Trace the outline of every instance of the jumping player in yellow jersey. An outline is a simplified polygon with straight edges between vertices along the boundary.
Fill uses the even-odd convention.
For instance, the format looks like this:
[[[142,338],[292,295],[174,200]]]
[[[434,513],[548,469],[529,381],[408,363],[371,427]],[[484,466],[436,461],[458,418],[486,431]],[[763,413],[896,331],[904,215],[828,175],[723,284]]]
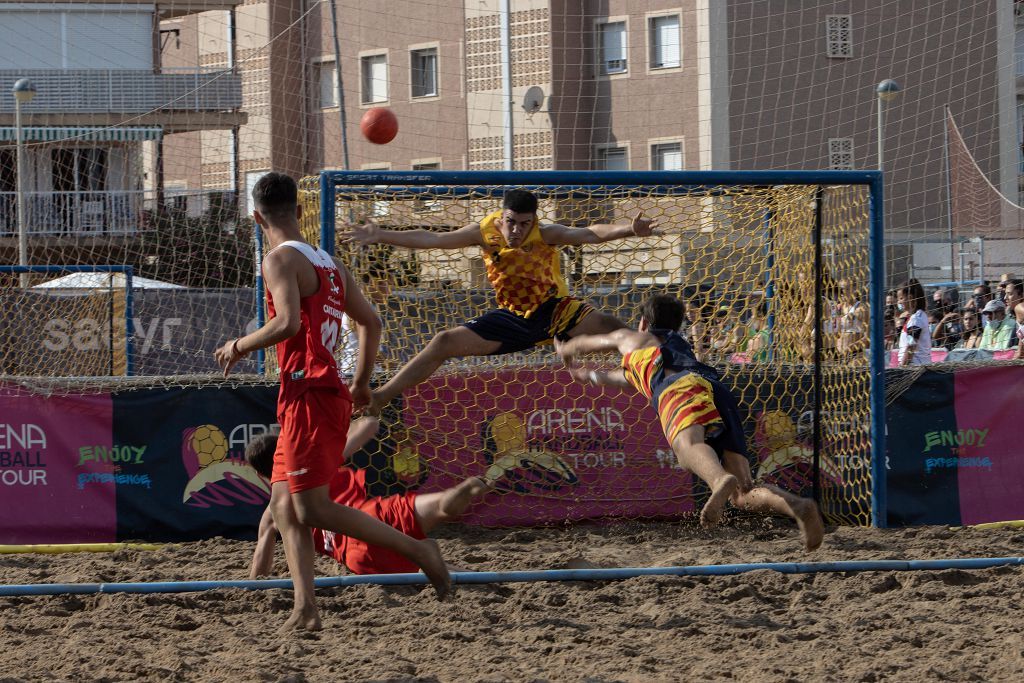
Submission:
[[[770,485],[754,486],[746,453],[745,439],[736,399],[720,381],[717,370],[697,361],[688,342],[678,332],[686,313],[683,302],[670,296],[654,295],[641,305],[638,331],[621,329],[605,334],[579,336],[566,342],[555,341],[556,350],[576,378],[593,384],[634,388],[650,399],[659,416],[663,430],[681,466],[703,480],[711,489],[710,497],[701,512],[701,523],[709,528],[720,521],[727,500],[744,510],[784,515],[796,520],[806,549],[815,550],[823,540],[823,524],[816,503]],[[607,372],[586,369],[577,364],[577,356],[601,351],[616,351],[622,354],[621,368]]]
[[[381,243],[416,249],[452,249],[478,246],[482,248],[488,278],[495,290],[498,307],[456,328],[441,331],[386,384],[374,392],[369,412],[376,413],[405,389],[426,380],[447,359],[510,353],[527,349],[554,338],[565,339],[582,334],[603,334],[625,326],[614,317],[597,311],[587,303],[571,297],[561,272],[559,246],[597,244],[625,237],[657,235],[656,221],[645,218],[639,211],[630,223],[572,227],[556,224],[541,224],[537,219],[538,199],[531,192],[516,188],[505,193],[502,208],[479,221],[450,232],[433,232],[421,229],[401,231],[385,230],[374,224],[353,225],[341,234],[341,240],[361,244]]]

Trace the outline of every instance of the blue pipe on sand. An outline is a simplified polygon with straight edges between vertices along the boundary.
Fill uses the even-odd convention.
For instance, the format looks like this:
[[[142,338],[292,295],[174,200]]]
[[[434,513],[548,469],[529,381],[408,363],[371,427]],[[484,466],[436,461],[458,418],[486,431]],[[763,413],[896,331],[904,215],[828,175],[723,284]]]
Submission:
[[[978,569],[1011,565],[1024,565],[1024,557],[1000,557],[924,560],[888,560],[791,563],[763,563],[634,568],[546,570],[498,572],[460,572],[452,574],[453,584],[477,584],[554,581],[613,581],[645,576],[710,576],[733,575],[754,571],[767,570],[788,574],[835,572],[941,570],[952,569]],[[261,580],[107,583],[0,585],[0,597],[46,595],[113,593],[179,593],[231,588],[248,590],[291,589],[291,579]],[[320,588],[332,588],[364,584],[385,585],[419,585],[427,583],[426,576],[418,574],[362,575],[316,578],[315,585]]]

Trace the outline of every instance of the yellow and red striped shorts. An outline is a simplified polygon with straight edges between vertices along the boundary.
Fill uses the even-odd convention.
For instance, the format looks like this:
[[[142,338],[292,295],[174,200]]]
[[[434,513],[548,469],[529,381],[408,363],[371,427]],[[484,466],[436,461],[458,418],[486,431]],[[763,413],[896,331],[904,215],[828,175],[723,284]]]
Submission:
[[[695,373],[687,373],[677,379],[660,393],[658,401],[658,413],[665,434],[670,445],[682,430],[694,425],[704,426],[708,431],[706,438],[719,431],[723,425],[723,420],[714,402],[713,388],[709,380]]]

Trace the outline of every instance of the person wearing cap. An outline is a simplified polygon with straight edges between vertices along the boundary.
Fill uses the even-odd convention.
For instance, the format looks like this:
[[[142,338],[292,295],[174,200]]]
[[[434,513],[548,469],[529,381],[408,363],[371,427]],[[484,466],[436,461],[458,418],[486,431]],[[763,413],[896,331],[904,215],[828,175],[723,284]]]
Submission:
[[[987,304],[982,312],[990,314],[990,323],[983,331],[980,348],[992,351],[1005,350],[1010,348],[1010,341],[1015,328],[1015,320],[1006,317],[1006,307],[1002,300],[994,299]]]

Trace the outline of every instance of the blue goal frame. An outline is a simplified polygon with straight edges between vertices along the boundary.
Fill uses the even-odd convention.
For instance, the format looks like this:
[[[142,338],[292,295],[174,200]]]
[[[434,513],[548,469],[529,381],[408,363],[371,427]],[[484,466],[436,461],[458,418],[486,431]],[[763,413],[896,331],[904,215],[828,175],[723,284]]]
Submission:
[[[590,197],[595,189],[634,188],[643,187],[656,194],[660,188],[662,195],[703,193],[714,194],[721,185],[763,186],[794,185],[826,186],[861,185],[869,188],[869,225],[870,378],[872,502],[871,507],[872,525],[887,528],[887,460],[885,438],[885,364],[884,335],[885,260],[884,251],[883,173],[877,170],[765,171],[348,171],[326,170],[320,173],[320,196],[321,248],[334,255],[336,212],[335,194],[338,187],[362,187],[398,197],[433,193],[448,196],[493,196],[479,192],[480,187],[520,187],[534,191],[541,196],[552,196],[551,186],[558,186],[560,197],[577,191]]]
[[[43,274],[66,273],[122,273],[125,277],[125,333],[126,337],[125,354],[125,376],[134,376],[134,339],[133,310],[133,267],[125,265],[80,265],[12,266],[0,266],[0,273],[39,273]]]

